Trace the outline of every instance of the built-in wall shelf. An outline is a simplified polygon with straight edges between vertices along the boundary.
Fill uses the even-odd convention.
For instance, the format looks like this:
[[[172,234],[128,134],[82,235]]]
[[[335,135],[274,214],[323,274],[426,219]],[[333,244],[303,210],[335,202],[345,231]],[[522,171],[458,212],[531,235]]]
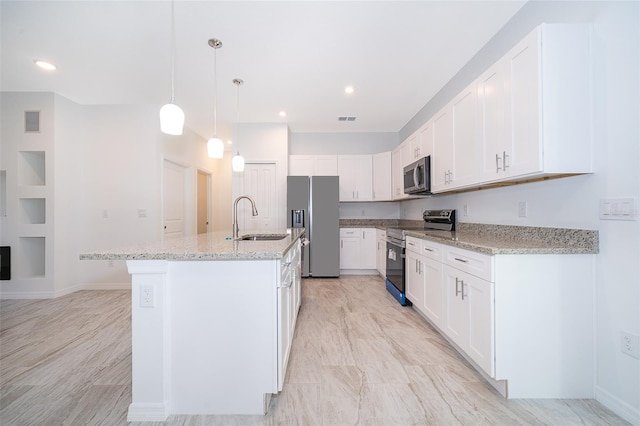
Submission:
[[[45,151],[18,151],[18,186],[42,186],[46,184],[45,169]]]
[[[7,187],[6,182],[6,170],[0,170],[0,217],[5,217],[6,215],[6,191]]]
[[[21,222],[24,224],[45,224],[46,220],[46,198],[20,198],[20,210]]]
[[[17,252],[15,259],[17,263],[16,274],[22,278],[31,279],[44,278],[46,274],[46,254],[45,237],[20,237]]]

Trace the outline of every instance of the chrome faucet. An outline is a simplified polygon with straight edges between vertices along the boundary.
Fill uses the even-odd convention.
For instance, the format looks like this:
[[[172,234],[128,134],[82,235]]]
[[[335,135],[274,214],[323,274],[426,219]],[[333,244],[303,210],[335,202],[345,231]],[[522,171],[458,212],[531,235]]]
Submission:
[[[237,218],[237,207],[238,203],[242,198],[247,199],[251,202],[252,208],[252,216],[257,216],[258,212],[254,200],[249,196],[244,195],[236,198],[233,205],[234,214],[233,219],[233,240],[237,240],[239,230]]]

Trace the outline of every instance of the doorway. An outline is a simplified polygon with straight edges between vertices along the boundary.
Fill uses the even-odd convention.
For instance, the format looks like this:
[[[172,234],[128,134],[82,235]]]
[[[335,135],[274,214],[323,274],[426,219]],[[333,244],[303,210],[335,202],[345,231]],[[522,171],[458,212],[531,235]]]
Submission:
[[[211,174],[201,170],[197,170],[197,233],[200,234],[209,232],[211,220],[210,198],[211,190]]]

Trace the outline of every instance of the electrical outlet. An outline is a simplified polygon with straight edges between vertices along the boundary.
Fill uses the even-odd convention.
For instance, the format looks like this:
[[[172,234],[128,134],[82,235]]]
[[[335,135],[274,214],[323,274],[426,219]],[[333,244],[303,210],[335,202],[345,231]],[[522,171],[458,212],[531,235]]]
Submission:
[[[465,204],[463,206],[463,217],[467,217],[468,215],[468,206],[469,205]]]
[[[154,307],[154,290],[153,286],[149,285],[145,285],[140,287],[140,307]]]
[[[628,355],[637,359],[640,359],[640,336],[635,335],[625,332],[621,332],[621,341],[622,345],[621,348],[622,352]]]
[[[527,202],[525,201],[520,201],[518,204],[518,217],[525,218],[527,217]]]

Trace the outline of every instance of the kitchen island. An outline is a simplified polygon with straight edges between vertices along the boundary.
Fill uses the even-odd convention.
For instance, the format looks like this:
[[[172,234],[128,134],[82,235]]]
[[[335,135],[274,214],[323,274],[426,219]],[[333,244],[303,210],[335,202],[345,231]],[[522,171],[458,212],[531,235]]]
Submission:
[[[287,236],[278,240],[256,241],[236,241],[229,238],[230,232],[217,232],[182,238],[169,238],[155,244],[82,254],[82,260],[126,260],[129,272],[132,276],[132,402],[129,407],[128,421],[164,421],[170,414],[266,414],[270,397],[282,390],[298,310],[301,302],[300,250],[304,229],[291,229],[278,232]]]

